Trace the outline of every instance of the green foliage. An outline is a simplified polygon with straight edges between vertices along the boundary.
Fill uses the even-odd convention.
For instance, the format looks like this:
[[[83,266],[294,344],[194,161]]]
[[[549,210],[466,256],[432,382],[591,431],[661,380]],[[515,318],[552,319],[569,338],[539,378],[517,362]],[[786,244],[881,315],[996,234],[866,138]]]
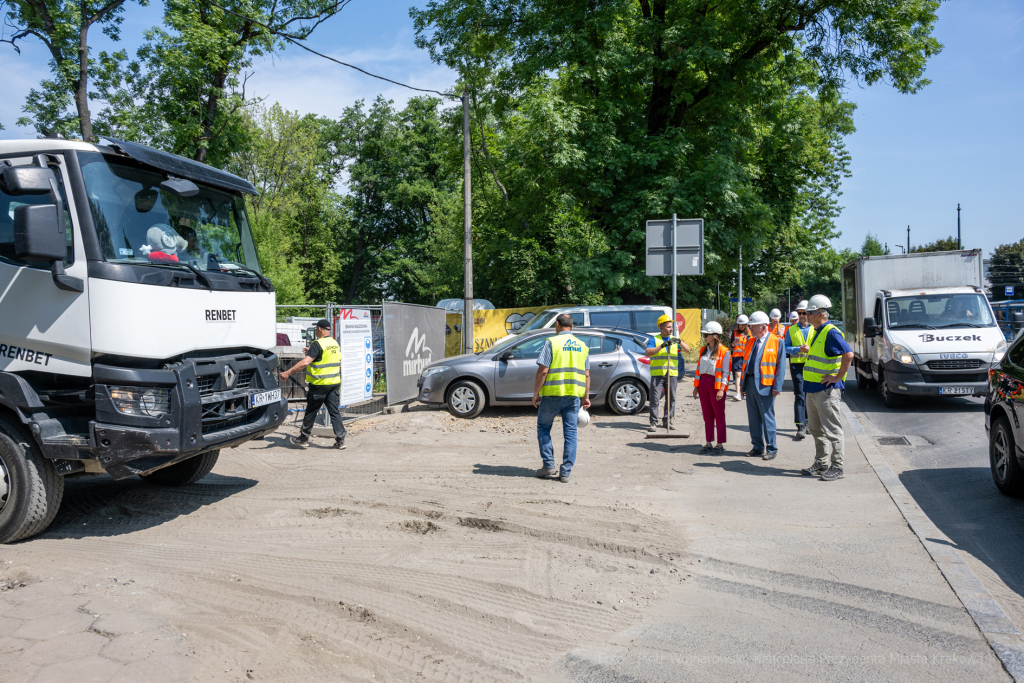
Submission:
[[[1024,238],[1017,242],[1000,245],[993,251],[990,261],[991,300],[996,301],[1006,300],[1005,288],[1008,284],[1017,287],[1024,286]]]
[[[868,233],[865,238],[860,251],[860,256],[867,257],[885,255],[889,254],[889,250],[882,245],[877,236],[872,233]]]
[[[953,251],[959,249],[956,238],[952,236],[945,238],[941,238],[933,242],[911,248],[911,253],[939,252],[944,251]]]

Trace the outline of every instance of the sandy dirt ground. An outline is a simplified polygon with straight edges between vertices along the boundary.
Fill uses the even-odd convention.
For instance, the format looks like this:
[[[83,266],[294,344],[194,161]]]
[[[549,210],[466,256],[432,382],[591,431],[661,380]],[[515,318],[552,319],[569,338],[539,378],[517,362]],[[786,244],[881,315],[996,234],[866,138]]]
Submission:
[[[0,675],[2,681],[301,681],[493,681],[548,680],[550,663],[568,650],[598,642],[639,622],[661,594],[684,582],[687,542],[681,527],[659,514],[655,502],[665,483],[679,472],[670,442],[642,449],[644,418],[621,418],[597,408],[594,425],[582,432],[577,466],[569,484],[534,478],[538,462],[533,409],[488,410],[475,421],[458,420],[435,408],[416,406],[406,413],[372,418],[352,425],[346,451],[333,450],[324,438],[305,451],[288,445],[294,424],[268,438],[223,452],[213,473],[195,485],[173,489],[100,477],[68,481],[63,506],[51,529],[37,538],[0,549]],[[560,445],[560,422],[552,433]]]

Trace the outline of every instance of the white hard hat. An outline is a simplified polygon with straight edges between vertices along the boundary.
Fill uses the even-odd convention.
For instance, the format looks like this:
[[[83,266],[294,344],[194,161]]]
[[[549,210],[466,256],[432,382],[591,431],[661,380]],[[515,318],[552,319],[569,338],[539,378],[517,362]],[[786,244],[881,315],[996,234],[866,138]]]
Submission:
[[[702,334],[716,334],[721,335],[723,332],[722,326],[718,322],[714,321],[708,321],[701,330]]]
[[[589,412],[585,409],[581,408],[578,414],[577,421],[577,428],[584,428],[590,424],[591,418]]]
[[[782,316],[782,312],[776,308],[771,310],[769,317],[774,320],[780,320]]]
[[[750,317],[750,324],[769,324],[769,317],[762,311],[755,311]]]
[[[802,300],[797,304],[796,308],[798,312],[802,310],[806,311],[808,305],[808,301],[806,300]]]
[[[811,297],[808,302],[806,308],[807,312],[823,309],[827,309],[831,308],[832,304],[829,298],[824,295],[818,294]]]
[[[799,318],[799,314],[795,311],[794,311],[790,313],[789,318],[791,320],[798,320]]]
[[[747,316],[742,314],[738,316],[736,320],[736,324],[743,325],[748,324],[749,320]]]

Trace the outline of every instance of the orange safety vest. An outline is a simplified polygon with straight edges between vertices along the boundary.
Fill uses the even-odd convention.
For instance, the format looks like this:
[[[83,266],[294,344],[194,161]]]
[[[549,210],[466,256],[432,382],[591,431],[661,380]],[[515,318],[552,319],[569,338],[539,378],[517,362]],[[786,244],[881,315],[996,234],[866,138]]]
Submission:
[[[780,339],[777,335],[769,333],[766,338],[765,346],[761,356],[760,364],[761,384],[768,387],[774,383],[776,362],[778,357],[780,346]],[[755,339],[751,338],[747,342],[744,352],[744,359],[742,375],[746,375],[746,366],[752,352]]]
[[[769,323],[769,332],[779,337],[779,338],[783,338],[785,333],[785,328],[781,324],[781,323],[773,321]]]
[[[749,333],[737,332],[734,338],[733,351],[734,355],[738,354],[740,358],[745,358],[745,347],[750,338]]]
[[[723,344],[719,343],[716,360],[715,373],[715,390],[721,389],[724,385],[724,374],[723,367],[724,359],[728,352]],[[703,357],[707,348],[706,345],[700,349],[699,357]],[[699,387],[699,374],[695,374],[694,386]],[[699,358],[697,372],[699,373]]]

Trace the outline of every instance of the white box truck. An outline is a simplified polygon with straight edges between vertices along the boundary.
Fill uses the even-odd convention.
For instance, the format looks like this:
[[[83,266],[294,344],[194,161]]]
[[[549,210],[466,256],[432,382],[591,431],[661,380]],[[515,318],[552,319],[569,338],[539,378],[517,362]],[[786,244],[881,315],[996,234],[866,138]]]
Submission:
[[[199,163],[133,143],[110,139],[98,144],[46,139],[0,141],[0,542],[11,542],[43,531],[52,520],[61,501],[65,478],[105,473],[116,479],[138,476],[156,485],[181,485],[196,481],[210,472],[221,450],[274,431],[287,416],[277,377],[278,358],[270,350],[275,344],[275,293],[261,273],[246,214],[244,193],[255,194],[255,188],[243,179]]]
[[[987,374],[990,367],[1001,359],[1007,346],[982,287],[982,250],[955,251],[858,258],[842,267],[842,304],[844,333],[855,354],[854,366],[859,386],[879,389],[887,407],[896,407],[910,396],[984,396],[987,392]]]

